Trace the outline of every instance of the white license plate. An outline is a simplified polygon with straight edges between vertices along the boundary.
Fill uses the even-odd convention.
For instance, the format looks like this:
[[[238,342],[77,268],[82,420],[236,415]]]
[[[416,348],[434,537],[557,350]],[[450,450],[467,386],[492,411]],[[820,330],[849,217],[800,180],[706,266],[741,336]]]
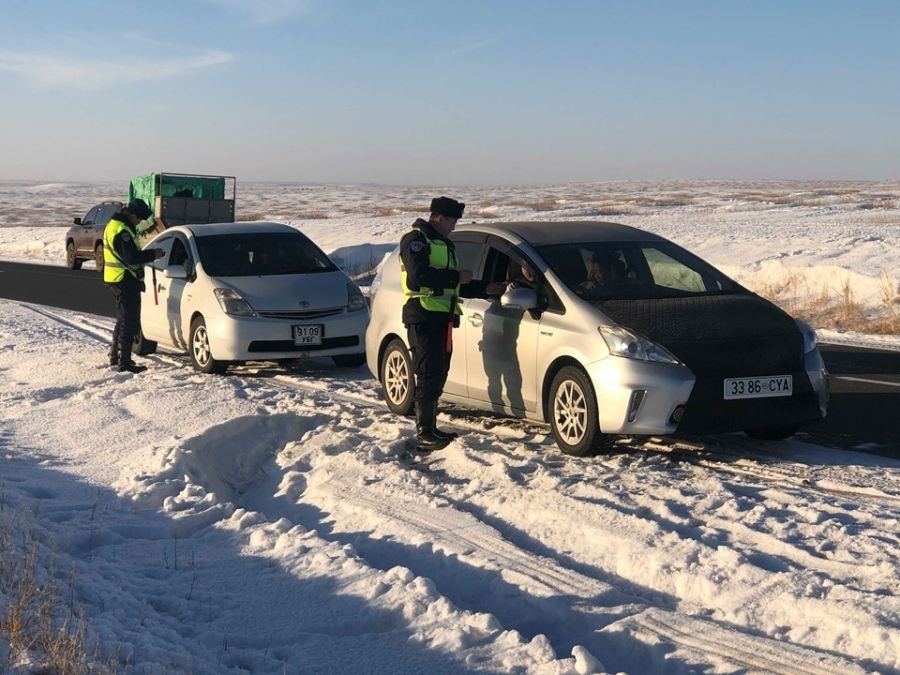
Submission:
[[[743,378],[724,378],[724,399],[739,399],[773,397],[784,397],[792,395],[792,375],[787,375],[770,376]]]
[[[316,345],[321,345],[324,331],[322,323],[312,325],[297,325],[293,326],[293,338],[295,346]]]

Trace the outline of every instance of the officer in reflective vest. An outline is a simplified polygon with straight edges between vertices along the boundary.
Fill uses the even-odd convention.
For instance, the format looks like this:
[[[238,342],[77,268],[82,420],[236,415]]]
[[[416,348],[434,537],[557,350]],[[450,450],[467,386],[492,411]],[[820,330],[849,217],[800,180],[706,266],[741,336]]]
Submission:
[[[462,216],[465,205],[446,196],[432,199],[430,220],[417,219],[400,243],[401,279],[405,299],[402,315],[411,349],[415,376],[416,440],[419,449],[424,452],[443,448],[457,435],[439,430],[436,426],[437,404],[447,378],[452,352],[452,327],[458,325],[460,286],[472,281],[472,271],[459,270],[454,245],[448,236],[454,229],[458,220]]]
[[[133,343],[140,330],[140,310],[144,271],[143,265],[161,257],[164,253],[162,249],[141,250],[137,232],[138,223],[150,217],[151,211],[143,200],[135,199],[111,217],[103,232],[104,268],[103,272],[104,282],[109,285],[116,302],[116,320],[108,361],[121,372],[137,373],[147,370],[145,366],[136,365],[132,360]]]

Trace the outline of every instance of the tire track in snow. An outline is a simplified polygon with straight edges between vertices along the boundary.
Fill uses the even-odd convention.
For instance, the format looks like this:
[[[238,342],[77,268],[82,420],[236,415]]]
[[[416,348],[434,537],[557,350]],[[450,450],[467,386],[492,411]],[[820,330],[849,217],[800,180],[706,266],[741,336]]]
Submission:
[[[765,444],[729,436],[727,440],[712,439],[700,441],[686,441],[678,439],[651,438],[645,439],[629,438],[617,445],[625,451],[655,451],[665,453],[673,458],[720,472],[756,478],[778,486],[811,490],[826,494],[880,504],[900,505],[900,485],[897,492],[888,492],[861,487],[818,481],[810,477],[809,466],[795,472],[786,470],[785,465],[772,465],[770,450]],[[349,392],[346,380],[327,377],[323,383],[317,384],[301,381],[302,375],[287,375],[259,367],[241,366],[234,376],[258,379],[282,390],[291,389],[316,394],[325,394],[328,398],[367,406],[390,416],[374,386],[366,393]],[[524,431],[516,426],[517,420],[510,420],[506,426],[500,423],[487,429],[482,424],[447,416],[444,412],[440,420],[457,429],[482,434],[493,434],[535,450],[558,455],[564,462],[567,458],[559,453],[551,438],[540,441],[520,437],[524,434],[535,436],[536,430]],[[19,303],[23,307],[82,332],[107,345],[109,327],[80,315],[70,320],[46,309]],[[153,358],[175,366],[186,366],[185,360],[174,354],[158,353],[146,358]],[[735,464],[735,459],[754,462],[751,467]],[[580,469],[576,460],[572,460],[574,470]],[[601,455],[595,461],[604,461]],[[530,426],[543,426],[531,422]]]
[[[612,619],[619,618],[618,622],[632,620],[632,625],[645,625],[633,617],[646,613],[630,604],[605,605],[600,602],[606,595],[622,596],[615,587],[560,565],[559,561],[546,558],[505,540],[500,533],[471,514],[455,510],[444,502],[441,517],[435,520],[430,506],[426,511],[415,502],[416,509],[404,504],[401,510],[385,510],[386,500],[371,496],[371,486],[354,489],[342,475],[339,479],[329,478],[325,483],[337,480],[327,492],[330,496],[331,514],[338,514],[343,509],[351,511],[350,523],[356,514],[369,512],[380,523],[394,523],[400,532],[397,536],[400,540],[413,531],[417,540],[437,539],[441,550],[449,556],[464,559],[472,558],[497,570],[503,583],[522,590],[539,603],[543,599],[551,599],[556,611],[551,612],[551,622],[539,612],[527,617],[528,622],[549,632],[558,621],[560,611],[569,615],[571,623],[586,626],[583,634],[590,640],[592,633]],[[292,376],[279,376],[279,385],[348,404],[347,418],[351,420],[361,403],[373,410],[375,418],[389,416],[376,397],[335,391],[331,383],[321,386],[311,386],[297,382]],[[705,645],[703,639],[688,645],[680,636],[678,627],[687,617],[654,607],[658,619],[655,627],[657,638],[662,636],[678,650],[699,649],[700,653],[717,654],[713,644]],[[779,652],[780,642],[745,634],[736,629],[729,629],[743,636],[741,644],[750,644],[747,655],[760,652],[759,641],[776,643],[775,652]],[[750,661],[738,650],[727,650],[716,657],[756,667],[759,661]],[[808,672],[781,661],[775,671],[780,672]],[[821,660],[821,653],[798,647],[805,659]],[[851,672],[854,668],[851,663],[838,659],[842,666],[833,668],[834,672]],[[563,460],[559,466],[570,472],[580,464]],[[354,446],[371,441],[365,434],[357,434]],[[693,617],[701,625],[717,625],[703,618]],[[174,358],[158,357],[180,366],[184,362]],[[105,344],[105,338],[99,336],[100,328],[95,326],[94,336]],[[579,599],[570,608],[566,603],[574,597]],[[316,484],[304,494],[315,495]],[[546,609],[551,606],[544,602],[540,608]],[[714,632],[707,626],[705,633]],[[632,616],[621,620],[623,614]]]
[[[613,586],[506,540],[501,533],[467,511],[461,511],[432,490],[423,501],[398,500],[388,488],[380,490],[381,481],[371,481],[371,467],[346,458],[334,458],[324,466],[314,468],[302,499],[327,513],[336,533],[355,533],[350,540],[359,554],[378,567],[378,547],[405,544],[405,565],[432,579],[441,593],[453,598],[455,585],[465,584],[465,573],[449,567],[467,565],[473,578],[492,571],[503,586],[475,582],[478,598],[466,597],[468,610],[496,614],[503,625],[527,626],[529,631],[550,636],[558,653],[572,647],[571,643],[561,644],[562,639],[574,640],[602,659],[614,642],[634,642],[622,634],[651,620],[637,619],[649,611],[654,619],[654,642],[664,641],[678,652],[672,659],[717,668],[722,664],[752,672],[759,669],[781,673],[864,672],[850,661],[808,647],[793,646],[785,651],[781,642],[748,633],[737,627],[726,627],[701,617],[687,617],[660,608],[649,608],[636,597],[630,597]],[[646,672],[633,656],[622,654],[622,661],[610,665],[635,672]],[[517,587],[519,593],[513,601],[500,598],[506,585]],[[690,642],[684,639],[684,623],[697,633]],[[728,648],[717,641],[725,631],[733,638]],[[451,563],[442,567],[433,561],[436,555]],[[418,477],[432,489],[429,475]],[[630,646],[630,651],[641,652],[641,646]],[[805,666],[810,662],[819,664],[811,669]],[[615,639],[608,638],[610,631],[617,634]],[[569,632],[564,639],[559,632]]]

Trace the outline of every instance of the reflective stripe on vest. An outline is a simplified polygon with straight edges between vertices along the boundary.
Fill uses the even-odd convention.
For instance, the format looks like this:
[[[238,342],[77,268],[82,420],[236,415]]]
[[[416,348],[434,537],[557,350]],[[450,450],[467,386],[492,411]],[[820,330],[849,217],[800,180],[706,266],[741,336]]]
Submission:
[[[444,289],[443,295],[435,295],[433,289],[423,286],[417,291],[410,288],[407,281],[407,272],[401,260],[401,282],[404,298],[404,305],[410,298],[418,298],[423,309],[427,311],[446,314],[451,312],[451,300],[454,305],[452,309],[456,314],[461,314],[461,310],[457,301],[460,289],[458,285],[452,289]],[[429,247],[429,267],[457,270],[458,266],[455,254],[451,255],[450,249],[444,241],[429,238],[420,228],[413,228],[413,232],[419,232],[427,239]]]
[[[133,232],[126,226],[124,222],[113,217],[108,223],[104,230],[103,245],[104,264],[103,279],[105,283],[119,283],[124,280],[126,272],[132,274],[137,281],[143,279],[143,265],[129,266],[120,259],[113,246],[114,239],[120,233],[124,233],[132,239],[138,251],[142,250],[140,243],[134,236]]]

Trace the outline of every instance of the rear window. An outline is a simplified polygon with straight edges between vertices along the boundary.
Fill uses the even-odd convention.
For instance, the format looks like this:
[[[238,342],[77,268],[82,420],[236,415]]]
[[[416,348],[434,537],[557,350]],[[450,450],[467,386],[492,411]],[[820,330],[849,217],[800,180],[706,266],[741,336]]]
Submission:
[[[201,264],[208,275],[215,277],[244,276],[264,276],[294,274],[305,274],[336,271],[336,267],[322,251],[302,233],[251,233],[198,236],[196,242]]]

